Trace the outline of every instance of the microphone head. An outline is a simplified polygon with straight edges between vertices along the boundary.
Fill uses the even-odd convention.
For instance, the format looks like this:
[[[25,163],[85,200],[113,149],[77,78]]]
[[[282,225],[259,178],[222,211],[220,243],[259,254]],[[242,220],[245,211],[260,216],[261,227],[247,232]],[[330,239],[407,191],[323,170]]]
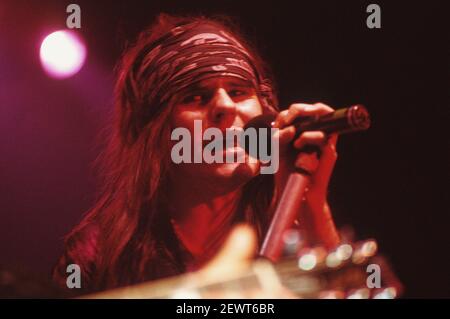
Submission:
[[[241,145],[249,155],[255,158],[260,159],[260,151],[261,143],[264,142],[267,150],[267,154],[271,154],[272,135],[271,132],[272,124],[276,117],[278,113],[271,113],[257,116],[250,120],[244,127],[244,131],[246,132],[250,129],[256,130],[256,139],[256,143],[255,147],[251,148],[251,142],[247,134],[244,139],[240,139],[240,142],[244,142],[244,145]],[[266,129],[266,134],[260,134],[260,129]],[[265,141],[261,141],[260,138],[265,138]]]
[[[259,129],[260,128],[269,128],[269,130],[272,126],[272,123],[275,119],[277,115],[275,114],[264,114],[255,117],[248,122],[244,127],[244,130],[251,128]]]
[[[336,133],[341,134],[367,130],[371,124],[370,116],[368,110],[362,105],[358,104],[347,108],[338,109],[333,112],[317,117],[306,117],[298,118],[291,124],[295,126],[297,136],[306,131],[322,131],[327,134]],[[271,151],[271,133],[272,124],[278,113],[270,113],[257,116],[252,119],[245,125],[244,130],[252,129],[257,131],[257,147],[252,150],[247,134],[244,140],[245,145],[240,145],[245,149],[247,153],[257,159],[259,154],[259,147],[262,145],[267,145],[267,149]],[[270,134],[259,134],[261,129],[265,129]],[[268,139],[262,142],[260,138]]]
[[[368,110],[362,105],[358,104],[353,106],[348,109],[348,120],[351,126],[355,131],[358,130],[366,130],[370,127],[371,123],[370,116]]]

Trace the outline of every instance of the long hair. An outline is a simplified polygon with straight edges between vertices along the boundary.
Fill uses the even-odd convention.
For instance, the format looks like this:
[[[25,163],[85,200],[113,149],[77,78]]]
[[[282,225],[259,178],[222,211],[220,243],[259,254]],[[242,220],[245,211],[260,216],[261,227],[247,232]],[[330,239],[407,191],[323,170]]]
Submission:
[[[169,117],[172,111],[172,106],[170,102],[163,105],[149,105],[141,89],[143,85],[135,80],[135,73],[144,57],[148,47],[171,29],[179,25],[195,22],[203,22],[214,23],[229,31],[244,45],[253,56],[259,72],[270,78],[267,67],[254,49],[249,46],[230,23],[222,18],[188,17],[174,17],[163,14],[159,16],[155,23],[139,35],[137,41],[126,50],[117,69],[118,73],[115,89],[115,104],[111,124],[109,142],[99,159],[98,163],[102,186],[96,203],[73,230],[65,237],[65,253],[58,263],[54,271],[54,279],[65,286],[66,264],[75,263],[81,267],[84,292],[94,291],[126,285],[181,273],[185,270],[181,256],[181,246],[174,233],[167,214],[166,195],[169,183],[167,179],[170,157],[169,143],[170,137]],[[266,226],[268,210],[274,191],[273,175],[261,175],[254,178],[244,186],[241,198],[236,211],[236,221],[246,221],[254,225],[260,237]],[[275,97],[269,102],[271,106],[277,108]]]

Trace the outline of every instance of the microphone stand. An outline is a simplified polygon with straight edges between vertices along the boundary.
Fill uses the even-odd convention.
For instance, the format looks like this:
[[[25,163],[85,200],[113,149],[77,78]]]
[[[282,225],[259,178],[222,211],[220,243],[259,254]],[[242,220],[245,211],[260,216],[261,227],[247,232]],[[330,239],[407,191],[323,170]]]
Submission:
[[[309,186],[310,180],[309,173],[300,169],[298,172],[289,173],[288,179],[269,228],[260,251],[260,255],[266,257],[275,263],[280,258],[284,247],[283,236],[286,230],[287,230],[293,225],[298,214],[301,214],[302,203],[306,190]]]

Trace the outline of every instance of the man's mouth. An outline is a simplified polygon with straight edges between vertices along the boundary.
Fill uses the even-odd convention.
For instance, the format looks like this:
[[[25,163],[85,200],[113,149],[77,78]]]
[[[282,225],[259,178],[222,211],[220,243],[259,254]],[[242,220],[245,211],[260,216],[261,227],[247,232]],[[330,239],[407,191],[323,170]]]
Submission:
[[[212,141],[208,141],[203,145],[204,149],[207,145],[211,144],[210,149],[211,147],[211,155],[216,155],[216,152],[221,151],[224,153],[227,152],[235,152],[243,149],[236,138],[232,139],[228,139],[224,138],[226,139],[217,139]]]
[[[211,145],[208,147],[212,148],[211,153],[214,156],[217,150],[222,150],[223,152],[237,150],[242,149],[239,139],[239,133],[244,129],[235,127],[231,127],[221,131],[222,132],[221,137],[213,138],[215,139],[203,141],[203,150],[207,145]],[[229,132],[227,135],[227,131]]]

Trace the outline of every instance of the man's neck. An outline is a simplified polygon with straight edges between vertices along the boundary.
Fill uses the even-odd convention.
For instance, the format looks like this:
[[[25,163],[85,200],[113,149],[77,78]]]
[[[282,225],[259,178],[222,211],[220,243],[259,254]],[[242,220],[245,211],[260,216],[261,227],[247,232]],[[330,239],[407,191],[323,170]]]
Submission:
[[[226,192],[213,193],[207,190],[194,189],[188,185],[183,186],[179,184],[171,191],[172,215],[172,222],[175,231],[181,242],[192,255],[197,262],[201,263],[206,261],[216,253],[225,239],[231,228],[233,219],[241,193],[239,189]]]

